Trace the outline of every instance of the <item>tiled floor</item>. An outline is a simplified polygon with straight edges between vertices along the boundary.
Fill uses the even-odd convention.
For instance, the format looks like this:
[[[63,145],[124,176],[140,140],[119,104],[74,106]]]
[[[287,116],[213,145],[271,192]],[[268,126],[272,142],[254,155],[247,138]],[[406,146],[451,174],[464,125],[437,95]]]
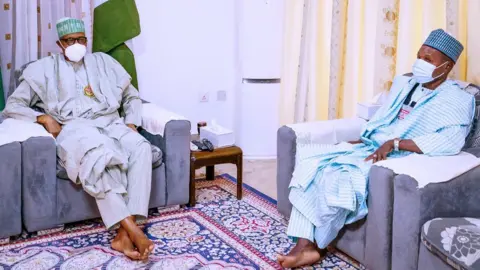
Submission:
[[[244,160],[243,169],[243,181],[254,188],[274,199],[278,198],[277,197],[276,192],[276,160]],[[220,174],[227,173],[233,176],[233,177],[237,177],[236,173],[236,169],[235,165],[229,164],[225,164],[223,165],[219,165],[215,167],[216,174]],[[202,169],[197,170],[197,175],[203,175],[205,171],[203,167]]]

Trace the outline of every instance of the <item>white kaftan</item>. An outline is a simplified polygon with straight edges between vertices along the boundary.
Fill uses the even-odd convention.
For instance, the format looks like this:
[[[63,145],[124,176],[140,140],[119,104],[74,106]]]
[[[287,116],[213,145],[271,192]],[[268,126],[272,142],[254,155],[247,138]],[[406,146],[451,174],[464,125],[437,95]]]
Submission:
[[[8,117],[35,122],[37,117],[44,113],[51,116],[62,125],[62,130],[56,139],[57,145],[57,153],[60,164],[64,166],[70,179],[76,183],[81,184],[86,192],[95,197],[105,225],[111,227],[123,219],[131,215],[147,217],[151,185],[152,161],[150,144],[140,135],[129,128],[125,124],[141,125],[141,101],[136,90],[130,83],[131,78],[121,65],[108,55],[102,53],[86,54],[82,62],[74,63],[65,60],[64,56],[60,54],[47,57],[30,64],[23,72],[20,85],[8,100],[3,114]],[[121,116],[119,110],[124,111]]]

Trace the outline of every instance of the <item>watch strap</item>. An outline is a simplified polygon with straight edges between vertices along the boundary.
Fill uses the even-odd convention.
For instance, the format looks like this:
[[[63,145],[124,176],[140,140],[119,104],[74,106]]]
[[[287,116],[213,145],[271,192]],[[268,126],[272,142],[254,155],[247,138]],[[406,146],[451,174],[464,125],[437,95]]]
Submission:
[[[400,139],[394,139],[394,149],[395,151],[399,151],[399,147]]]

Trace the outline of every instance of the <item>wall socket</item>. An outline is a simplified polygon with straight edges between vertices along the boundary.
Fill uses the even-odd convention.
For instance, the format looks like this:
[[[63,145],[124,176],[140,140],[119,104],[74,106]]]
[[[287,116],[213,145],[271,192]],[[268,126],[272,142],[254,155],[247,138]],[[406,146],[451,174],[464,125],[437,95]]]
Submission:
[[[208,102],[209,100],[209,92],[200,92],[200,94],[199,101],[202,102]]]
[[[219,90],[221,91],[217,91],[217,101],[226,101],[227,97],[227,92],[224,90]]]

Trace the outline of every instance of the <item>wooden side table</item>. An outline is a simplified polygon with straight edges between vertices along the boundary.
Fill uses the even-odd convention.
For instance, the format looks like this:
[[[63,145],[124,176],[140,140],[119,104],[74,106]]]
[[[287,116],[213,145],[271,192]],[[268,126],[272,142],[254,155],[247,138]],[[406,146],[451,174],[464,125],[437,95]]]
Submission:
[[[214,166],[216,165],[229,163],[237,165],[237,199],[242,200],[242,186],[243,182],[242,178],[243,172],[243,154],[242,149],[236,146],[231,147],[219,148],[214,150],[213,152],[205,152],[193,151],[191,152],[190,173],[190,181],[189,192],[190,190],[189,206],[192,207],[196,205],[195,174],[195,170],[206,166],[206,180],[215,180],[215,171]]]

